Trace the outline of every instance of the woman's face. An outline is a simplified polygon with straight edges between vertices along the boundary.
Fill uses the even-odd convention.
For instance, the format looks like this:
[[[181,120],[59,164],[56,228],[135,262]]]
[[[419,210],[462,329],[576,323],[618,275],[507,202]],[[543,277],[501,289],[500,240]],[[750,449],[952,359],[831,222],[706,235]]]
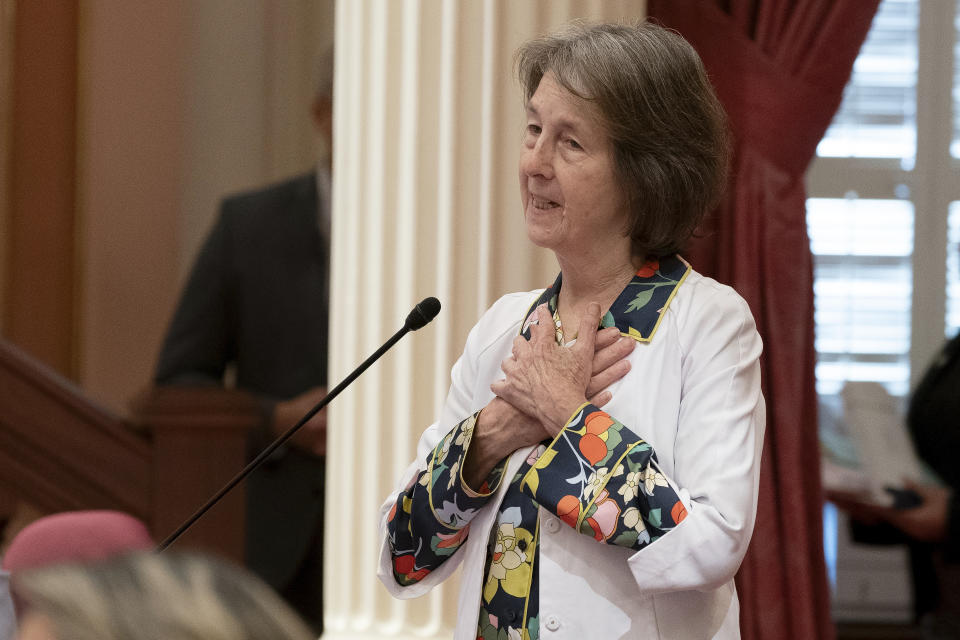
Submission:
[[[627,216],[621,189],[615,181],[612,144],[596,116],[596,107],[569,92],[558,83],[552,73],[546,73],[527,106],[527,122],[519,163],[519,178],[528,238],[536,245],[554,250],[559,255],[588,255],[592,252],[614,249],[611,243],[630,245],[625,233]]]

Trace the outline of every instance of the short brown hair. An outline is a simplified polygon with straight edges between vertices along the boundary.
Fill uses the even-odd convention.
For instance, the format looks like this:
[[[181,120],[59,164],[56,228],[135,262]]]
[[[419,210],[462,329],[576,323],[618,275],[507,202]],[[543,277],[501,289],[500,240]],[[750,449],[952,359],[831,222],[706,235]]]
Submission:
[[[730,145],[725,113],[714,92],[700,58],[690,44],[674,32],[649,22],[630,24],[588,24],[577,21],[554,33],[525,42],[516,53],[516,68],[528,102],[532,98],[543,76],[550,71],[565,89],[597,106],[602,124],[612,141],[615,171],[629,209],[628,229],[634,255],[650,257],[667,255],[681,250],[699,225],[707,211],[718,203],[726,182]]]

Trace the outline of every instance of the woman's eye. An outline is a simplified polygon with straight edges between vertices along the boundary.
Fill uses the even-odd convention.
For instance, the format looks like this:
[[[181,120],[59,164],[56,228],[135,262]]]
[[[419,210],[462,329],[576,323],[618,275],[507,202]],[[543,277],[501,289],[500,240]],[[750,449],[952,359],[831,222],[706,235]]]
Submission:
[[[567,138],[565,142],[571,148],[577,150],[582,150],[582,146],[575,140],[571,138]]]
[[[539,125],[533,124],[527,124],[527,133],[531,135],[539,135],[542,129]]]

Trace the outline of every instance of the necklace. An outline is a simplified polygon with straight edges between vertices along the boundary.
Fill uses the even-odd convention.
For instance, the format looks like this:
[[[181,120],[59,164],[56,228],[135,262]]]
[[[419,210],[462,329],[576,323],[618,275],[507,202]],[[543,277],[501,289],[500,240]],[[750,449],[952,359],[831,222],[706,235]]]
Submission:
[[[565,346],[564,334],[558,310],[554,310],[553,314],[553,318],[555,326],[556,337],[557,343],[561,346]],[[578,332],[575,332],[573,336],[571,336],[570,341],[576,340],[578,336]]]

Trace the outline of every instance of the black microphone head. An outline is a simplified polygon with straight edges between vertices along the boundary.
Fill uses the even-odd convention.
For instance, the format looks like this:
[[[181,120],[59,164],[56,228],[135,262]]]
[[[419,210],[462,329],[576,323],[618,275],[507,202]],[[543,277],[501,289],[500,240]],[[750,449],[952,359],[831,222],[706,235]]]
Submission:
[[[440,311],[441,305],[438,299],[434,297],[428,297],[415,306],[413,310],[408,315],[405,321],[405,328],[415,331],[421,328],[430,322]]]

